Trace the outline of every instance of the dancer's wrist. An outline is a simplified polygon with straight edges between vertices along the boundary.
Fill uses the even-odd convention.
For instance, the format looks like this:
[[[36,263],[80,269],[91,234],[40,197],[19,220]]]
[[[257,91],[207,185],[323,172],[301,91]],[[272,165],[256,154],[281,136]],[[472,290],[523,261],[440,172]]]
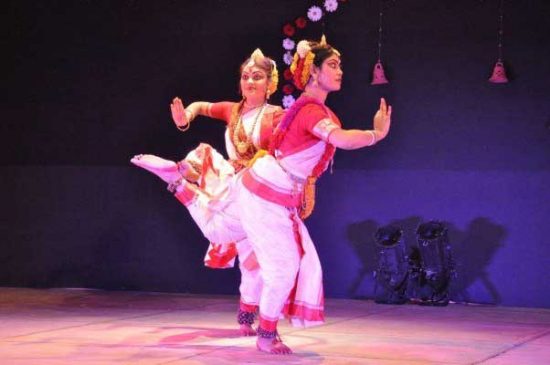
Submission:
[[[195,119],[196,115],[193,111],[188,108],[185,111],[186,116],[188,121],[188,123],[190,123]]]
[[[367,130],[366,132],[368,133],[371,139],[371,140],[368,145],[369,146],[371,146],[377,143],[379,139],[379,138],[377,134],[376,130]]]

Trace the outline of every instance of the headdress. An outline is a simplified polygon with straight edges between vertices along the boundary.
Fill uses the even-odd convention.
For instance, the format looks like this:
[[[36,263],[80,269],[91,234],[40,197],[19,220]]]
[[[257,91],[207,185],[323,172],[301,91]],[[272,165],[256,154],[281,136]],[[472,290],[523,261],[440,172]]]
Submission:
[[[262,65],[267,58],[271,64],[271,68],[269,76],[268,74],[269,80],[267,91],[267,98],[271,95],[276,92],[278,84],[279,78],[277,67],[275,61],[265,56],[261,50],[258,48],[250,55],[250,60],[246,66],[250,67],[256,65]]]
[[[341,55],[338,51],[326,43],[326,38],[323,34],[319,43],[312,42],[305,40],[300,41],[297,45],[297,50],[294,56],[293,61],[290,67],[290,70],[293,76],[293,80],[296,87],[300,90],[304,90],[305,87],[311,75],[311,67],[313,64],[315,58],[315,54],[312,50],[312,46],[320,46],[326,48],[330,47],[337,55]]]

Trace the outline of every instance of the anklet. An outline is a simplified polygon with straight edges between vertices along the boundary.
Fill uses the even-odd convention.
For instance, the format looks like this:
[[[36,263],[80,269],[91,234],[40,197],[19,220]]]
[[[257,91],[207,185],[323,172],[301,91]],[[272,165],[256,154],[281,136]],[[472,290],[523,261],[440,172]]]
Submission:
[[[257,335],[262,338],[271,339],[279,338],[278,333],[275,329],[274,331],[269,331],[265,330],[258,326],[257,331]]]
[[[254,322],[255,314],[252,312],[248,312],[241,310],[239,310],[237,318],[239,324],[247,324],[252,325]]]
[[[175,194],[177,187],[182,184],[183,180],[183,178],[181,178],[177,180],[168,184],[167,189],[169,191],[174,194]]]

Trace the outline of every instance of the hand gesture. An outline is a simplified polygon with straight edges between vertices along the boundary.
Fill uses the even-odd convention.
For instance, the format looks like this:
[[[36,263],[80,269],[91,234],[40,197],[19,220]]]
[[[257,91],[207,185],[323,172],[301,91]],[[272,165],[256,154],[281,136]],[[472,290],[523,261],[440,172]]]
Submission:
[[[381,97],[379,110],[374,114],[373,122],[374,128],[376,132],[376,136],[378,140],[385,138],[388,133],[390,128],[391,120],[392,107],[387,105],[385,99]]]
[[[171,112],[173,120],[177,127],[182,128],[186,127],[189,123],[188,117],[187,116],[186,111],[180,98],[176,97],[175,97],[172,102],[170,106],[171,108]]]

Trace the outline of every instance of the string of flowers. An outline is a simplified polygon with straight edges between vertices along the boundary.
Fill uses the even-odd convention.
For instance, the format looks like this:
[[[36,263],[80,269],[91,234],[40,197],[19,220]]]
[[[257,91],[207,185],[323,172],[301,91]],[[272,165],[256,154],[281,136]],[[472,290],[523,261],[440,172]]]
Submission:
[[[284,51],[282,59],[286,67],[283,73],[285,83],[282,88],[283,97],[282,98],[282,104],[285,109],[289,108],[296,100],[294,93],[297,91],[292,82],[292,75],[289,68],[293,61],[294,53],[298,36],[301,30],[305,29],[309,22],[314,23],[318,22],[326,16],[326,13],[333,13],[338,10],[340,3],[344,3],[348,0],[317,0],[313,5],[308,8],[306,14],[302,16],[298,16],[294,21],[285,23],[282,28],[282,32],[284,36],[282,43]]]

